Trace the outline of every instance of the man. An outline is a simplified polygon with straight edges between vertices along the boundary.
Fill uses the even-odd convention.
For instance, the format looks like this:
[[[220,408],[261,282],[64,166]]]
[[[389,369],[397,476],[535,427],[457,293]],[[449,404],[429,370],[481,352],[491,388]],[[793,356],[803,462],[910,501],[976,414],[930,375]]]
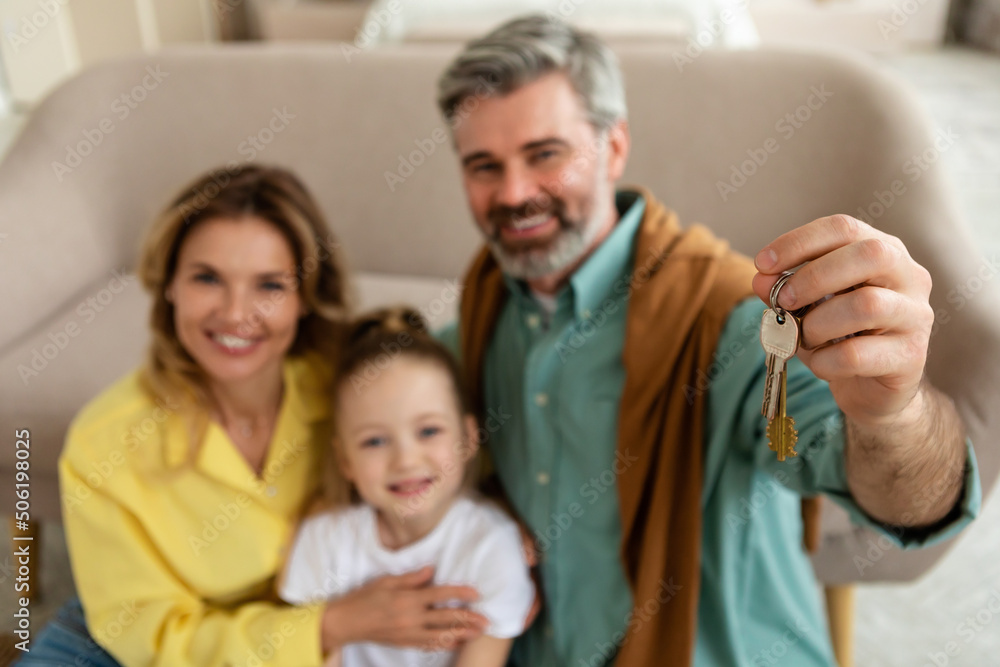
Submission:
[[[777,238],[751,261],[735,254],[700,226],[682,230],[673,215],[648,192],[615,191],[631,146],[622,81],[614,56],[598,39],[541,16],[512,21],[466,47],[439,80],[439,107],[451,123],[470,209],[487,242],[467,275],[458,328],[451,333],[481,407],[510,415],[490,437],[489,450],[507,497],[537,539],[544,609],[512,655],[521,665],[770,665],[779,649],[797,667],[834,664],[812,573],[803,550],[799,498],[822,492],[899,543],[912,546],[952,534],[978,512],[980,493],[972,451],[952,402],[922,379],[932,321],[929,274],[911,259],[900,241],[846,216],[821,217]],[[835,295],[806,313],[801,322],[802,348],[788,367],[788,412],[799,424],[799,457],[779,464],[769,449],[760,410],[765,375],[758,335],[762,304],[781,273],[809,261],[780,291],[779,305],[794,310]],[[736,343],[745,351],[706,389],[699,383],[717,354]]]

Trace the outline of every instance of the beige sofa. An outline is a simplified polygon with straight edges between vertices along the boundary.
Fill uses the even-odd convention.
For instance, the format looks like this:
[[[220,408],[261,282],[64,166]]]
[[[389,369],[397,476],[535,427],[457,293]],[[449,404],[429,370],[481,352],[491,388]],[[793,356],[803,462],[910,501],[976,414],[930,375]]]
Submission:
[[[40,106],[0,167],[0,270],[6,317],[0,319],[0,415],[9,445],[0,448],[0,507],[13,508],[14,429],[31,430],[32,516],[58,518],[56,463],[67,423],[85,402],[140,361],[146,342],[147,300],[131,273],[139,240],[152,217],[181,184],[208,167],[250,159],[293,167],[320,198],[357,279],[362,305],[408,299],[442,322],[455,309],[459,278],[478,242],[461,191],[457,164],[433,103],[435,80],[453,49],[428,46],[385,48],[346,57],[339,44],[184,48],[106,64],[68,81]],[[687,220],[704,221],[749,254],[780,233],[826,213],[866,211],[878,226],[904,239],[915,258],[931,270],[936,284],[932,300],[939,317],[927,369],[933,381],[954,397],[974,439],[985,486],[990,488],[1000,466],[996,435],[1000,426],[1000,299],[996,281],[981,280],[996,267],[978,254],[942,178],[939,150],[947,150],[947,135],[935,135],[904,89],[862,62],[822,53],[777,51],[680,53],[653,48],[620,52],[627,79],[634,147],[625,182],[647,185]],[[948,545],[922,551],[886,553],[860,576],[850,557],[868,552],[870,535],[847,525],[841,512],[826,503],[822,549],[814,561],[824,582],[913,578],[940,557]]]

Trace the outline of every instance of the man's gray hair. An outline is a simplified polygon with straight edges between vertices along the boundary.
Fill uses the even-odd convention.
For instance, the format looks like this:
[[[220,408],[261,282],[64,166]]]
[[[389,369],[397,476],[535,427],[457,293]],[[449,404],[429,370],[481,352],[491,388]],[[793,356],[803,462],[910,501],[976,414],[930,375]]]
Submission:
[[[469,43],[443,74],[438,82],[438,105],[447,120],[453,124],[463,102],[469,98],[508,94],[551,72],[564,72],[583,103],[591,123],[600,133],[627,117],[623,80],[617,59],[609,47],[592,34],[580,31],[561,19],[539,14],[515,19],[502,25],[483,37]]]

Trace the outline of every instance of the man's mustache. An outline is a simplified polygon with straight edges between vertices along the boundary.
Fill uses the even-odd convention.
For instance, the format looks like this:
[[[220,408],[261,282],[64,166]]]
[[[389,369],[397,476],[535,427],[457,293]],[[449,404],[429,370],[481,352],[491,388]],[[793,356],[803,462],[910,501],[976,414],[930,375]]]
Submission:
[[[543,200],[533,200],[515,207],[500,205],[493,207],[488,214],[489,221],[496,226],[510,226],[517,222],[542,214],[555,215],[561,222],[564,218],[565,206],[561,200],[554,198],[547,198]]]

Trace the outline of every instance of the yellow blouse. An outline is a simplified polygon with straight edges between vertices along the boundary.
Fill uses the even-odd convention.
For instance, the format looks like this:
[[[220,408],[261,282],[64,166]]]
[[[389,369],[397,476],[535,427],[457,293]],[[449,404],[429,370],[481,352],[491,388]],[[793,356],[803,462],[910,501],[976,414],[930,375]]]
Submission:
[[[124,665],[217,666],[269,665],[302,667],[321,664],[320,633],[321,605],[295,608],[280,603],[273,594],[274,577],[279,571],[303,506],[317,486],[322,452],[329,444],[329,414],[324,384],[329,379],[315,359],[297,358],[284,362],[284,393],[278,419],[262,473],[258,477],[220,426],[211,421],[192,461],[187,426],[173,406],[157,403],[140,387],[138,371],[122,379],[87,405],[72,423],[59,464],[64,521],[75,582],[93,639]]]

